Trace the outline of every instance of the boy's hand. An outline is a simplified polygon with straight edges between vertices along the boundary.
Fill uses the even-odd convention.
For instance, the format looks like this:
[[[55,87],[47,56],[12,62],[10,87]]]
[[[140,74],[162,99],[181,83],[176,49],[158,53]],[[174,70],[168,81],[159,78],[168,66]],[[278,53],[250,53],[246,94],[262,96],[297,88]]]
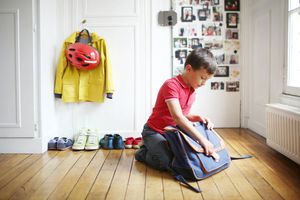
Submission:
[[[199,121],[204,123],[205,125],[206,123],[207,128],[211,130],[212,128],[213,130],[214,125],[209,118],[205,117],[203,117],[199,116],[200,121],[199,119]]]
[[[206,156],[209,156],[215,153],[215,151],[212,143],[210,142],[206,139],[203,141],[201,141],[201,145],[203,146],[205,152],[204,152]]]

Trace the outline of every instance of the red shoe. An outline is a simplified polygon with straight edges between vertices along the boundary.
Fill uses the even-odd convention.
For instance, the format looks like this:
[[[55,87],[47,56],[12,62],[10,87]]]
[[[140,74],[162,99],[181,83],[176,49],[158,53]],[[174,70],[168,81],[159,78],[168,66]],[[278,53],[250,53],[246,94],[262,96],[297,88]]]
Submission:
[[[124,141],[125,147],[126,148],[132,148],[134,140],[134,138],[132,137],[127,137],[129,138],[125,138],[125,143]]]
[[[137,137],[137,139],[136,137],[132,143],[132,147],[136,149],[139,149],[142,142],[142,137]]]

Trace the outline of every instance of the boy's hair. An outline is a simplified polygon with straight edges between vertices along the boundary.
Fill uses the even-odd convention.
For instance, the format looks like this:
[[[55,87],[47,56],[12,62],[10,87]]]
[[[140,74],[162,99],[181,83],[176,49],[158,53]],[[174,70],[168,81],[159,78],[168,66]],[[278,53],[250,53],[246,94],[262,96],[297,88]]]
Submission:
[[[184,67],[186,67],[186,65],[190,64],[194,70],[202,69],[206,69],[209,74],[214,74],[216,70],[217,65],[215,59],[213,55],[209,50],[201,48],[196,48],[198,49],[194,49],[187,57],[185,62]]]

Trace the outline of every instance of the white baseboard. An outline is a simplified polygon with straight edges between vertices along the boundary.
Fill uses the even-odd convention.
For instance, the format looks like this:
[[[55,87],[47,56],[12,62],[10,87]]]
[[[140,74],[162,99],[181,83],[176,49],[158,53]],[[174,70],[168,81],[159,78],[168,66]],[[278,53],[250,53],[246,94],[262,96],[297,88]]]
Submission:
[[[42,140],[39,138],[33,138],[29,139],[23,138],[0,138],[0,153],[32,153],[37,154],[45,152],[45,149],[42,148]]]
[[[254,121],[250,119],[249,119],[248,123],[248,127],[246,127],[253,131],[265,138],[266,138],[265,132],[266,134],[266,128],[263,126],[264,125],[256,121]]]

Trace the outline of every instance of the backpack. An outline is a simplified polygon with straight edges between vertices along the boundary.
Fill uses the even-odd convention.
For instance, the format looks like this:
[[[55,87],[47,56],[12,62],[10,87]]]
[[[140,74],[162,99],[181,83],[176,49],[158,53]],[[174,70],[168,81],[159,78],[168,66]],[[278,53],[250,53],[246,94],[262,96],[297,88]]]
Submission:
[[[206,156],[204,153],[204,148],[188,134],[185,130],[178,126],[174,127],[166,127],[164,135],[173,154],[173,159],[170,164],[169,169],[174,175],[175,179],[189,187],[191,189],[197,192],[201,192],[201,190],[190,185],[185,179],[196,181],[202,180],[215,174],[229,167],[232,159],[240,159],[249,158],[253,156],[247,155],[239,157],[230,157],[223,140],[213,129],[211,130],[207,129],[205,124],[198,122],[193,125],[199,132],[201,134],[214,145],[216,152],[217,153],[211,156]]]

